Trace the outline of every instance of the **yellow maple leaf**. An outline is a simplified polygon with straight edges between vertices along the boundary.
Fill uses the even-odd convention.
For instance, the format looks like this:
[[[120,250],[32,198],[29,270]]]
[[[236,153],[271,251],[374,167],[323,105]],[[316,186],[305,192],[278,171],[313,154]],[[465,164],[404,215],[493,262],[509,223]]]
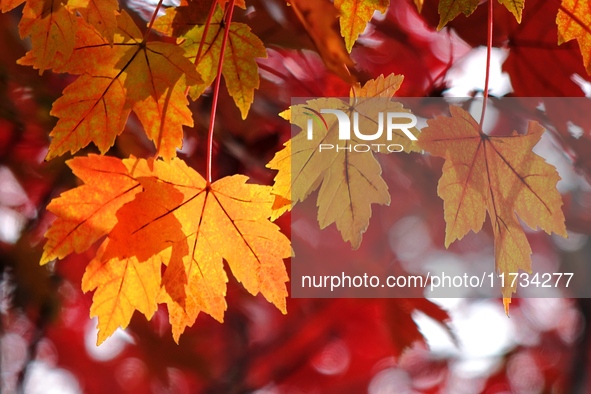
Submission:
[[[73,173],[87,184],[63,193],[59,198],[53,199],[47,207],[49,211],[55,214],[57,218],[45,235],[47,239],[41,261],[41,265],[57,258],[61,259],[72,252],[81,253],[88,249],[93,243],[111,231],[117,221],[115,214],[118,209],[126,203],[132,200],[137,193],[141,191],[140,184],[130,176],[126,168],[119,159],[103,156],[91,155],[87,157],[77,157],[67,162]]]
[[[283,260],[291,255],[290,242],[269,219],[273,198],[270,187],[246,183],[247,177],[239,175],[223,178],[210,184],[181,160],[174,158],[170,162],[141,160],[126,163],[130,171],[142,184],[144,190],[117,212],[118,223],[109,234],[109,243],[101,260],[137,258],[141,263],[170,248],[170,260],[162,281],[162,292],[158,300],[167,303],[174,336],[177,341],[186,326],[192,325],[199,313],[204,312],[221,321],[226,307],[225,298],[227,277],[223,267],[223,259],[227,262],[234,276],[253,295],[260,293],[285,313],[286,283],[288,279]]]
[[[492,137],[483,133],[478,124],[469,113],[456,106],[450,106],[451,117],[439,117],[428,121],[428,127],[422,129],[418,142],[419,147],[436,156],[445,158],[443,173],[438,185],[438,194],[444,201],[444,215],[446,223],[445,247],[456,240],[461,239],[471,230],[475,232],[480,231],[488,213],[491,220],[494,235],[496,268],[508,278],[510,273],[531,272],[531,250],[525,234],[519,222],[518,217],[533,230],[539,227],[549,234],[553,232],[566,237],[565,219],[561,209],[562,199],[555,186],[560,178],[554,167],[531,151],[541,137],[545,129],[535,122],[530,122],[526,135],[519,135],[515,132],[508,137]],[[517,282],[505,280],[502,292],[507,308],[511,296],[516,290]]]
[[[289,112],[284,114],[291,122],[303,130],[286,143],[285,149],[279,151],[267,166],[272,169],[278,170],[272,192],[278,197],[275,203],[273,218],[277,217],[320,187],[318,198],[318,219],[321,229],[335,223],[345,241],[351,242],[353,248],[358,248],[371,216],[371,205],[375,203],[385,205],[390,204],[390,196],[386,185],[381,176],[381,168],[372,152],[390,153],[384,147],[389,144],[397,144],[407,152],[414,150],[411,140],[399,130],[395,131],[391,140],[387,140],[386,132],[369,144],[356,137],[344,142],[339,140],[339,125],[336,117],[326,117],[326,126],[316,127],[314,139],[309,139],[306,130],[308,121],[312,113],[319,113],[323,109],[338,109],[350,115],[354,111],[359,113],[362,120],[359,128],[374,130],[378,127],[375,121],[384,111],[399,112],[407,112],[400,103],[385,100],[376,105],[372,98],[390,98],[402,83],[402,76],[392,75],[386,78],[381,76],[375,80],[368,81],[364,87],[355,89],[356,99],[347,102],[332,98],[322,98],[309,101],[305,104],[292,106]],[[359,144],[368,147],[368,151],[358,152],[351,148]],[[334,148],[321,151],[320,145]],[[413,128],[413,133],[419,132]]]
[[[161,271],[162,260],[167,258],[168,250],[158,254],[141,263],[134,257],[120,260],[115,258],[107,261],[102,261],[102,256],[108,244],[106,239],[99,249],[95,257],[86,268],[82,281],[82,289],[85,293],[94,290],[93,301],[90,311],[90,317],[98,317],[98,327],[97,347],[118,328],[126,329],[135,310],[141,311],[149,321],[157,309],[157,297],[160,291]]]
[[[383,14],[387,11],[390,0],[334,0],[334,6],[339,12],[341,35],[344,37],[347,51],[350,52],[359,35],[365,30],[368,22],[372,19],[373,15],[376,10]]]
[[[591,75],[591,4],[587,1],[563,0],[560,7],[556,18],[556,22],[558,27],[558,45],[574,39],[578,41],[579,47],[583,58],[583,62],[588,73]]]
[[[189,12],[191,5],[167,10],[167,14],[155,21],[155,29],[170,35],[175,30],[183,31],[182,24],[188,24],[191,28],[181,36],[182,46],[186,51],[188,57],[194,64],[197,54],[201,55],[197,62],[197,69],[204,82],[195,85],[190,91],[191,98],[196,99],[213,83],[217,73],[225,27],[223,21],[224,13],[221,7],[217,6],[212,18],[206,37],[203,37],[205,25],[177,17],[184,12]],[[256,58],[267,58],[266,49],[260,39],[253,33],[248,25],[237,22],[231,22],[222,70],[227,89],[241,113],[244,120],[254,99],[254,90],[258,88],[260,83]]]

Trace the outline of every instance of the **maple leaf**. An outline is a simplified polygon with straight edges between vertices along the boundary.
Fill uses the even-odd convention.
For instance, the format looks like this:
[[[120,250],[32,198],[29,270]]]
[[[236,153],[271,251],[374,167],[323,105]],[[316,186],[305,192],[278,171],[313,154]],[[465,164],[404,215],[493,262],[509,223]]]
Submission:
[[[162,260],[168,257],[166,251],[153,256],[146,261],[140,263],[135,257],[120,260],[115,258],[107,261],[102,261],[102,256],[109,240],[105,240],[99,249],[95,257],[86,268],[82,281],[82,289],[85,293],[94,290],[93,301],[90,311],[90,317],[98,317],[98,327],[97,347],[119,327],[125,329],[128,325],[135,310],[142,312],[149,321],[157,309],[157,299],[160,289]]]
[[[350,84],[356,83],[356,79],[351,74],[349,70],[354,64],[348,53],[342,38],[337,32],[334,26],[339,13],[331,2],[324,0],[289,0],[288,2],[292,7],[296,15],[310,36],[316,46],[321,57],[328,69]]]
[[[221,322],[226,308],[225,298],[227,277],[222,262],[226,261],[237,280],[253,295],[260,293],[285,313],[285,299],[287,295],[285,284],[288,280],[283,260],[291,255],[290,242],[269,219],[273,198],[270,187],[245,183],[248,177],[239,175],[223,178],[210,184],[181,160],[174,158],[170,162],[138,160],[125,162],[128,168],[141,183],[144,190],[117,212],[118,222],[108,236],[109,243],[101,260],[116,259],[123,260],[135,258],[141,263],[170,248],[170,260],[166,262],[168,266],[162,279],[162,292],[158,301],[167,303],[174,336],[177,341],[186,326],[192,325],[199,313],[206,312]]]
[[[45,235],[47,239],[41,261],[41,265],[57,258],[61,259],[72,252],[81,253],[88,249],[92,244],[112,230],[117,220],[115,214],[118,209],[126,203],[133,200],[135,194],[141,191],[140,184],[130,176],[127,169],[119,159],[103,156],[91,155],[87,157],[77,157],[67,162],[73,173],[87,184],[63,193],[59,198],[53,199],[47,207],[50,212],[54,213],[57,217]]]
[[[155,143],[158,155],[166,159],[173,157],[182,143],[183,125],[192,126],[193,121],[184,92],[187,85],[192,85],[201,81],[193,66],[184,56],[184,50],[176,45],[159,42],[145,42],[140,31],[126,12],[117,16],[118,27],[112,44],[91,26],[78,17],[78,33],[74,51],[67,62],[54,66],[55,71],[82,75],[77,80],[66,88],[62,97],[55,101],[50,114],[60,119],[50,134],[53,138],[46,159],[50,159],[69,151],[73,153],[94,141],[103,154],[113,145],[116,136],[122,132],[129,114],[132,108],[144,126],[147,136]],[[22,62],[33,65],[37,64],[36,58],[29,54]]]
[[[117,27],[116,13],[119,9],[119,4],[117,0],[68,0],[68,6],[77,11],[84,17],[87,22],[95,27],[99,33],[111,43]]]
[[[333,146],[351,146],[367,142],[354,137],[349,141],[339,141],[338,123],[335,117],[327,117],[326,127],[316,127],[314,139],[308,139],[306,131],[302,131],[287,142],[284,149],[278,152],[267,167],[278,170],[272,192],[277,196],[274,206],[273,218],[277,217],[320,187],[318,198],[318,219],[321,229],[335,222],[344,240],[351,242],[353,248],[358,248],[371,216],[371,204],[389,205],[390,199],[387,186],[381,176],[381,168],[371,151],[363,152],[331,149],[320,152],[319,147],[321,143]],[[355,90],[355,98],[368,97],[348,103],[337,99],[323,98],[309,101],[305,104],[292,106],[285,116],[295,125],[305,130],[311,112],[320,113],[321,108],[339,109],[346,113],[359,112],[361,119],[370,120],[358,127],[373,130],[377,127],[375,120],[380,112],[388,111],[395,112],[405,111],[400,103],[393,102],[376,104],[371,98],[390,98],[399,87],[403,80],[402,76],[392,75],[386,78],[381,76],[375,80],[369,80],[363,88]],[[400,144],[408,152],[413,150],[412,141],[399,130],[393,134],[393,141],[387,141],[385,132],[381,138],[372,141],[372,151],[379,149],[378,144]],[[387,153],[384,148],[380,152]]]
[[[373,15],[376,10],[383,14],[387,11],[390,0],[334,0],[334,6],[339,12],[340,25],[341,29],[341,34],[344,38],[347,51],[350,52],[359,35],[365,30],[368,22],[372,19]]]
[[[182,25],[187,22],[192,28],[182,35],[182,46],[186,51],[187,56],[194,64],[196,56],[200,55],[196,64],[203,81],[192,88],[189,93],[193,99],[197,99],[207,87],[213,83],[217,73],[225,27],[223,21],[224,13],[221,7],[217,6],[212,18],[206,37],[204,39],[205,26],[201,24],[196,25],[191,19],[177,16],[186,13],[195,14],[191,6],[168,9],[166,15],[158,19],[155,25],[156,29],[166,34],[182,29]],[[267,58],[265,46],[256,35],[252,33],[250,27],[244,23],[231,22],[222,71],[227,89],[241,113],[244,120],[254,99],[254,90],[259,88],[259,78],[256,58]]]
[[[481,132],[478,124],[469,113],[458,107],[450,106],[451,117],[439,117],[428,121],[428,127],[423,128],[417,144],[433,155],[445,158],[443,173],[438,185],[438,194],[444,201],[444,215],[446,223],[445,247],[457,239],[461,239],[471,230],[475,232],[480,231],[488,213],[491,220],[495,242],[495,257],[497,271],[508,277],[510,273],[516,273],[520,270],[531,272],[531,250],[525,234],[519,222],[518,217],[533,230],[539,227],[549,234],[554,232],[562,236],[567,236],[564,220],[561,197],[555,186],[560,178],[554,167],[531,151],[541,137],[545,129],[533,121],[528,124],[527,134],[519,136],[516,132],[506,137],[491,137]],[[502,291],[506,307],[516,287],[506,281]]]
[[[556,23],[558,27],[558,43],[559,45],[571,40],[576,39],[579,45],[580,51],[583,57],[583,62],[588,74],[591,74],[591,4],[587,1],[563,0],[559,9],[556,19]]]
[[[62,62],[67,62],[74,49],[76,33],[76,25],[75,16],[63,5],[61,0],[27,0],[23,11],[23,15],[19,27],[19,33],[21,38],[30,37],[32,50],[30,52],[31,56],[34,56],[36,66],[41,72],[52,67],[57,59]]]

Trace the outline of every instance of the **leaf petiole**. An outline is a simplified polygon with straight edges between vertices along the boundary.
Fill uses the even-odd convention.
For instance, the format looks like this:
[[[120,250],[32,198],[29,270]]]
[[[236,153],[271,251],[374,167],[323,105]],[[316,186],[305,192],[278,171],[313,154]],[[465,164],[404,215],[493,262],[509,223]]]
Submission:
[[[213,1],[208,14],[204,28],[203,34],[199,46],[194,62],[195,66],[198,66],[202,53],[203,49],[208,33],[211,23],[217,4],[217,2]],[[185,95],[189,94],[190,88],[188,85],[185,91]]]
[[[224,35],[222,41],[220,52],[220,57],[216,77],[214,82],[213,99],[208,132],[206,163],[206,179],[209,185],[212,181],[212,175],[211,171],[212,167],[213,147],[213,136],[220,86],[225,50],[229,34],[230,26],[234,8],[235,0],[230,0],[224,20],[225,25],[224,28]]]
[[[154,12],[148,25],[148,27],[144,34],[142,41],[142,42],[146,42],[146,40],[158,15],[158,13],[162,5],[163,1],[164,0],[159,0],[159,1],[155,8]]]
[[[483,95],[483,100],[481,116],[479,121],[480,127],[480,133],[483,133],[482,129],[487,103],[489,92],[490,67],[491,61],[491,57],[493,34],[493,8],[494,4],[493,0],[489,0],[488,3],[489,4],[488,11],[488,20],[487,25],[488,29],[487,36],[487,55],[486,66],[485,85]]]

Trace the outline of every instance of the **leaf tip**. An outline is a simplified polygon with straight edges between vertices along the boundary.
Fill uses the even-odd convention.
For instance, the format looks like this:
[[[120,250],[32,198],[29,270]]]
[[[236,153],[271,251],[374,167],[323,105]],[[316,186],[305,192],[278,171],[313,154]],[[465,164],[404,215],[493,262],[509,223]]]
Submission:
[[[55,256],[47,250],[47,244],[46,242],[42,255],[38,264],[42,266],[47,264],[57,258]]]
[[[424,1],[425,0],[414,0],[415,5],[419,14],[422,13],[422,9]]]
[[[509,313],[509,307],[511,303],[511,298],[504,297],[503,300],[504,310],[507,317],[510,318]]]
[[[288,121],[291,121],[291,107],[285,110],[280,113],[279,112],[279,116]]]
[[[109,338],[112,333],[111,334],[107,334],[107,332],[103,329],[101,329],[98,325],[97,327],[98,331],[97,334],[97,338],[96,345],[97,347],[104,343],[107,338]]]

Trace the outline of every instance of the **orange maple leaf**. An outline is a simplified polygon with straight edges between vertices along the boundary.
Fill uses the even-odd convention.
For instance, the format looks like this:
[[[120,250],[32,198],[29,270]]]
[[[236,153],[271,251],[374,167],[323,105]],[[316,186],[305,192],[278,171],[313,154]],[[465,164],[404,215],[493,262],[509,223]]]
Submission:
[[[566,237],[565,219],[561,209],[562,199],[555,186],[560,178],[554,167],[531,151],[541,137],[545,129],[535,122],[530,122],[526,135],[519,135],[515,132],[508,137],[491,137],[482,132],[479,125],[469,113],[456,106],[450,106],[451,117],[439,117],[428,121],[428,127],[422,129],[418,142],[418,146],[432,154],[446,159],[438,186],[438,194],[444,201],[444,215],[446,223],[445,247],[464,237],[470,230],[477,232],[481,230],[487,213],[491,219],[495,242],[496,269],[506,277],[521,270],[531,272],[531,250],[525,234],[519,222],[518,217],[532,229],[539,227],[549,234],[553,232]],[[502,291],[506,307],[512,294],[517,288],[506,281]]]
[[[78,26],[74,51],[67,62],[54,64],[54,71],[82,75],[64,90],[64,95],[54,102],[51,114],[60,119],[50,134],[53,138],[46,159],[50,159],[69,151],[73,153],[93,141],[104,154],[113,144],[116,136],[122,132],[129,114],[132,109],[141,121],[148,137],[155,143],[158,155],[166,159],[173,157],[182,143],[183,125],[192,126],[193,121],[184,92],[187,86],[202,82],[195,68],[184,55],[184,50],[176,45],[160,42],[146,42],[138,28],[128,14],[124,12],[117,16],[118,25],[112,44],[95,29],[81,18],[77,18]],[[38,65],[34,54],[28,53],[21,63],[34,66]]]
[[[138,310],[150,318],[159,303],[167,303],[174,337],[177,341],[186,327],[191,325],[202,310],[222,322],[226,305],[225,300],[227,277],[223,264],[224,259],[235,277],[253,295],[260,293],[285,313],[287,292],[285,284],[288,278],[283,260],[291,255],[290,242],[269,219],[274,198],[270,187],[246,183],[247,177],[239,175],[224,178],[210,184],[177,157],[169,162],[131,158],[122,160],[110,157],[92,155],[71,160],[67,163],[86,184],[65,193],[50,203],[48,209],[58,217],[46,234],[46,243],[42,263],[87,249],[100,238],[107,235],[96,256],[87,266],[82,285],[84,292],[95,290],[90,316],[98,316],[99,344],[118,328],[127,326],[134,311]],[[167,266],[162,277],[161,272],[162,263]]]
[[[35,58],[36,67],[42,72],[47,69],[52,68],[56,61],[65,62],[69,59],[74,49],[76,38],[76,18],[73,13],[68,10],[61,0],[27,0],[23,11],[23,15],[19,25],[19,33],[22,39],[29,36],[31,40],[31,47],[30,56]]]
[[[41,265],[57,258],[61,259],[72,252],[81,253],[88,249],[93,243],[111,231],[117,221],[115,214],[124,204],[132,200],[141,190],[140,183],[130,176],[127,169],[119,159],[103,156],[91,155],[87,157],[78,157],[68,161],[68,165],[77,177],[83,180],[86,184],[64,193],[58,198],[51,201],[46,209],[55,214],[57,218],[45,235],[47,239],[41,261]]]
[[[558,43],[559,45],[574,39],[578,41],[579,47],[583,58],[583,62],[588,73],[591,75],[591,4],[587,1],[563,0],[560,7],[556,18],[556,22],[558,27]]]
[[[283,260],[291,255],[290,242],[269,219],[273,200],[270,187],[246,183],[247,177],[239,175],[224,178],[209,184],[196,172],[179,159],[173,159],[168,163],[161,161],[126,161],[129,170],[142,184],[144,190],[117,212],[118,223],[109,234],[109,243],[101,260],[117,259],[123,261],[135,258],[141,263],[172,247],[169,261],[164,261],[168,266],[162,279],[162,291],[158,301],[167,303],[174,336],[177,341],[186,326],[192,325],[201,310],[222,322],[226,307],[225,298],[227,277],[223,267],[223,259],[227,262],[236,279],[253,295],[259,293],[286,313],[285,299],[287,295],[285,284],[288,280]]]

